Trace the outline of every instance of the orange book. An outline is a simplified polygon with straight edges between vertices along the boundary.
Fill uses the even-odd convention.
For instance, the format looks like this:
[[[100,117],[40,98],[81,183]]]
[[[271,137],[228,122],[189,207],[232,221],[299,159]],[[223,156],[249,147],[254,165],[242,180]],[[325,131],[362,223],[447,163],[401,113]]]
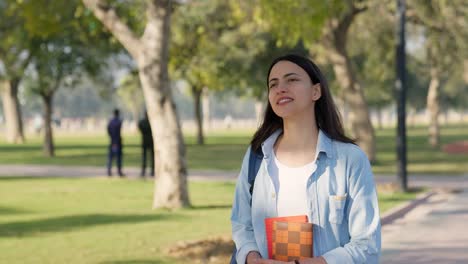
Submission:
[[[308,223],[308,219],[307,215],[299,215],[295,216],[277,217],[269,218],[265,218],[264,222],[265,222],[266,235],[269,259],[273,259],[273,232],[274,222],[293,222],[304,223]]]

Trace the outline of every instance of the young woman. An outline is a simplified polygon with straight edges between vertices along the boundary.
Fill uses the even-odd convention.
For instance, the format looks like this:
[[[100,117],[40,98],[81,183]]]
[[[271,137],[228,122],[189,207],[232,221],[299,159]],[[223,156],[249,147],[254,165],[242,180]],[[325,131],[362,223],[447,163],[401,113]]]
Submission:
[[[381,227],[376,190],[369,162],[362,150],[350,139],[346,137],[335,105],[324,77],[317,66],[309,59],[296,55],[287,55],[275,59],[269,69],[267,82],[268,88],[268,103],[263,123],[257,131],[245,156],[237,183],[231,218],[233,239],[237,247],[236,259],[238,264],[269,263],[285,263],[280,261],[268,260],[268,256],[264,222],[264,218],[297,215],[307,215],[310,222],[314,224],[313,231],[313,246],[314,258],[298,260],[291,263],[309,264],[316,263],[378,263],[381,245]],[[264,155],[251,192],[247,177],[250,151],[257,151],[261,149]]]

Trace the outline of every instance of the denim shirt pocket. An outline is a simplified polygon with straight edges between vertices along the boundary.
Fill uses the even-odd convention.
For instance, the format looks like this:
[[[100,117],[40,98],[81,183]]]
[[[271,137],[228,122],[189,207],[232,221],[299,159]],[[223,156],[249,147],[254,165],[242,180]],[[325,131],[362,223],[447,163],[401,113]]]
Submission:
[[[347,199],[347,194],[343,194],[345,195],[330,195],[329,198],[329,211],[330,209],[329,217],[329,221],[332,223],[337,224],[341,224],[343,219],[344,213],[345,204]]]

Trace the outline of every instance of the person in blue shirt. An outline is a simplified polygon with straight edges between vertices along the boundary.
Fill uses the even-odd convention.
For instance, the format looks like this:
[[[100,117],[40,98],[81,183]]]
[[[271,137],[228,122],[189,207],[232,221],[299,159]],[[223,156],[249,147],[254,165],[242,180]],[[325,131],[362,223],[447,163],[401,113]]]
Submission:
[[[114,109],[113,114],[113,118],[109,122],[107,126],[107,131],[110,139],[110,143],[108,151],[107,168],[107,175],[112,177],[112,163],[114,158],[116,159],[117,167],[117,172],[120,177],[124,177],[126,175],[122,171],[122,155],[123,157],[122,148],[123,148],[122,144],[121,131],[122,121],[120,118],[120,112],[118,109]]]
[[[264,218],[307,214],[309,222],[313,224],[313,258],[296,260],[289,263],[311,264],[316,263],[378,263],[381,249],[381,227],[376,189],[369,161],[365,154],[345,133],[326,80],[318,67],[309,59],[301,56],[290,54],[275,59],[270,66],[267,77],[268,101],[263,122],[254,135],[243,161],[237,182],[231,216],[232,234],[237,250],[235,257],[237,262],[250,264],[263,263],[286,263],[278,260],[269,260],[266,240]],[[261,149],[264,155],[253,185],[253,191],[248,191],[252,187],[248,181],[248,168],[250,151],[257,151]]]

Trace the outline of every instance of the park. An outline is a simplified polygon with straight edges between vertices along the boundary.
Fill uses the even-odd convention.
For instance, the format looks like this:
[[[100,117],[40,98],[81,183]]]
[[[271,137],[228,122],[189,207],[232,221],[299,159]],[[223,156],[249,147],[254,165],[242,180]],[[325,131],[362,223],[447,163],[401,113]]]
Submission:
[[[7,1],[0,2],[0,48],[0,263],[229,263],[234,246],[231,230],[231,210],[242,160],[262,119],[268,96],[266,83],[268,66],[275,57],[288,53],[300,54],[316,61],[326,75],[347,135],[353,138],[369,159],[377,191],[382,228],[381,263],[463,263],[467,258],[468,237],[458,231],[468,219],[468,66],[466,18],[468,7],[464,1],[345,1],[328,4],[323,1],[169,1],[102,1],[98,0],[46,1]],[[147,114],[151,127],[154,152],[149,158],[154,162],[154,177],[142,170],[142,136],[138,123]],[[120,110],[119,141],[122,164],[117,175],[114,164],[105,169],[113,144],[108,125],[115,108]],[[429,242],[423,238],[432,229],[437,237]],[[402,41],[395,32],[404,33]]]

